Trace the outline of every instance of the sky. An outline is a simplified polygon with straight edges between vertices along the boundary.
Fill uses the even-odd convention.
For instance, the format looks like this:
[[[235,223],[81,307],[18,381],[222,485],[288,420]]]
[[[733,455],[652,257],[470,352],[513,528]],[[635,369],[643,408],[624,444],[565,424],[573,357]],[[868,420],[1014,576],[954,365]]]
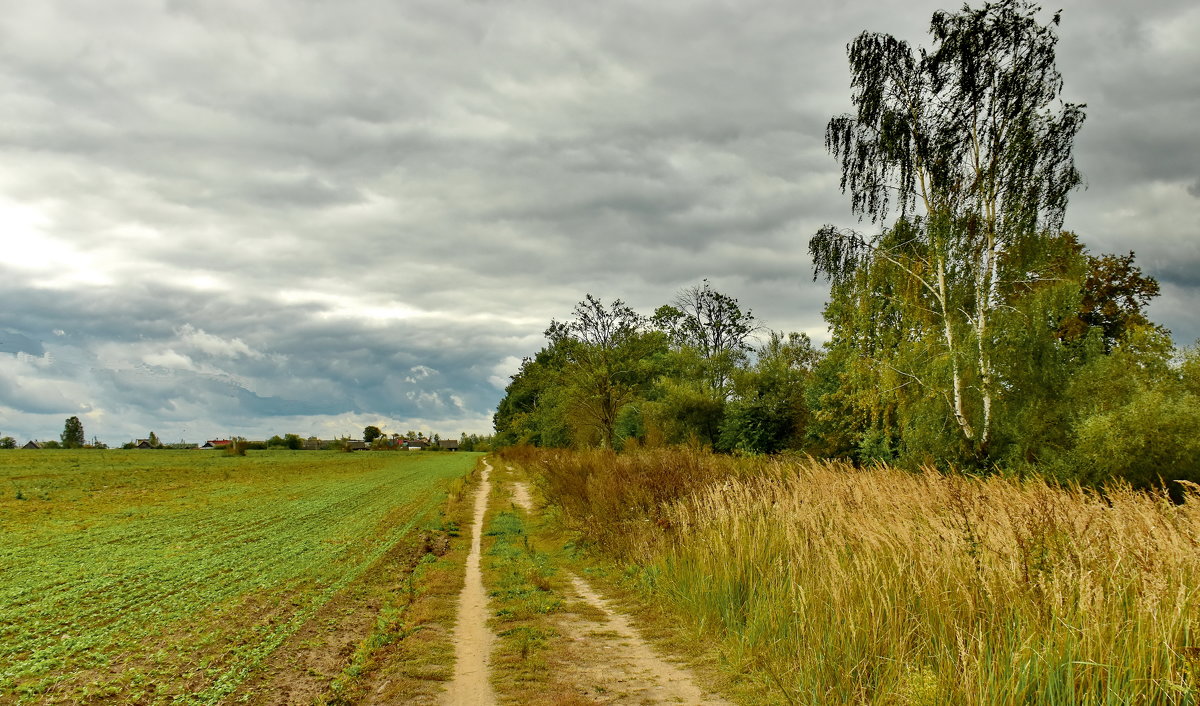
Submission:
[[[927,45],[930,14],[959,2],[762,1],[614,2],[403,0],[108,0],[103,3],[0,0],[0,436],[56,439],[67,416],[80,416],[87,435],[115,445],[154,432],[164,441],[281,434],[358,437],[368,423],[390,432],[489,433],[496,404],[522,357],[538,351],[551,319],[565,319],[584,294],[622,299],[645,314],[706,278],[773,330],[802,331],[821,342],[827,284],[813,280],[807,240],[822,224],[857,225],[822,139],[828,118],[851,109],[845,44],[866,29]],[[1058,56],[1066,100],[1089,105],[1074,154],[1087,186],[1073,195],[1066,221],[1093,253],[1136,251],[1137,263],[1163,285],[1149,315],[1190,345],[1200,330],[1200,6],[1193,1],[1064,0]]]

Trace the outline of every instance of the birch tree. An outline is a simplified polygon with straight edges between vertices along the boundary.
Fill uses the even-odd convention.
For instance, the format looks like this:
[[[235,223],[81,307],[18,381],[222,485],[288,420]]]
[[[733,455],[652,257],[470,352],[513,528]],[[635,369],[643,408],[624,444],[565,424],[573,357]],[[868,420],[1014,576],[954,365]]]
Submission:
[[[994,314],[1003,303],[1000,264],[1008,250],[1061,228],[1069,193],[1081,182],[1072,157],[1073,141],[1084,120],[1083,105],[1061,102],[1063,80],[1055,66],[1057,13],[1044,25],[1037,6],[1015,0],[1005,0],[974,9],[935,13],[930,24],[933,48],[916,48],[887,34],[864,32],[848,45],[854,112],[831,118],[826,130],[826,147],[841,164],[841,187],[859,220],[881,225],[897,215],[905,227],[871,235],[827,224],[809,240],[816,273],[838,283],[850,282],[858,267],[884,261],[912,286],[900,287],[937,323],[939,356],[946,362],[944,379],[919,379],[943,396],[960,435],[985,457],[993,425],[993,411],[1003,390],[993,366]],[[906,238],[885,237],[901,229]]]

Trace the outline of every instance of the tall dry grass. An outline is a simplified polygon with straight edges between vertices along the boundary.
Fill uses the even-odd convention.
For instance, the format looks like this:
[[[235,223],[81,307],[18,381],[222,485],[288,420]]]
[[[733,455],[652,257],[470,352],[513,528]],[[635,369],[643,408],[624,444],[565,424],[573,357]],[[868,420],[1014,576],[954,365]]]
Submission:
[[[741,462],[689,453],[645,453],[627,456],[556,454],[530,459],[541,471],[548,497],[601,549],[639,567],[648,590],[675,606],[703,633],[717,638],[737,667],[760,676],[783,700],[798,703],[965,704],[1197,703],[1200,681],[1197,591],[1200,586],[1200,497],[1175,506],[1166,498],[1114,487],[1103,494],[996,477],[985,479],[804,461]]]

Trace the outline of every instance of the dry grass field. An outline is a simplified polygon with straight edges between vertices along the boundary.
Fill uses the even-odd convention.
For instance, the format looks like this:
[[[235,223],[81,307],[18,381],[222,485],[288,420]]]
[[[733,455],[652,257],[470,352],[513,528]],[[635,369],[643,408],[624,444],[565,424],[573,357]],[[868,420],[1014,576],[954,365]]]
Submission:
[[[864,469],[803,459],[735,459],[677,450],[621,454],[524,451],[508,455],[534,472],[546,497],[592,552],[609,558],[647,600],[669,608],[680,629],[718,646],[734,678],[755,683],[767,703],[962,704],[1193,704],[1200,700],[1200,497],[1175,506],[1167,497],[1113,487],[1102,493],[1051,486],[1039,481],[909,472],[880,467]]]

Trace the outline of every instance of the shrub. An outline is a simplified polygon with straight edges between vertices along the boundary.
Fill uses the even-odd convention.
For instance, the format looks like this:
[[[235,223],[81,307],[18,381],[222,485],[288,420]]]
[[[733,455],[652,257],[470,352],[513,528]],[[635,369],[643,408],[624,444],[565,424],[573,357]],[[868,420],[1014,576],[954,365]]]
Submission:
[[[1101,412],[1084,418],[1076,427],[1076,446],[1070,457],[1077,463],[1080,481],[1099,486],[1115,479],[1123,480],[1138,488],[1153,487],[1163,482],[1182,480],[1200,483],[1200,399],[1188,393],[1170,394],[1162,389],[1146,389],[1136,392],[1128,403],[1107,412]]]

